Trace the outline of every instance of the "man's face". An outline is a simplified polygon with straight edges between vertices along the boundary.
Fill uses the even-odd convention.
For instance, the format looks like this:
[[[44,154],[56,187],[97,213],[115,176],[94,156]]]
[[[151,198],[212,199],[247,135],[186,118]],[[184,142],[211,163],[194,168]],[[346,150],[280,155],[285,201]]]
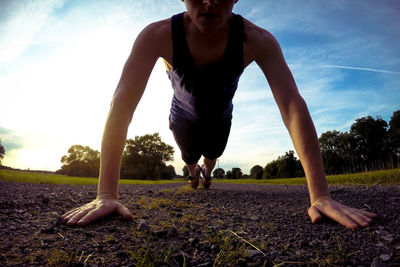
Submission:
[[[181,0],[184,1],[186,6],[189,17],[199,30],[204,33],[211,33],[215,32],[222,27],[226,25],[227,21],[232,17],[232,11],[233,7],[237,0]]]

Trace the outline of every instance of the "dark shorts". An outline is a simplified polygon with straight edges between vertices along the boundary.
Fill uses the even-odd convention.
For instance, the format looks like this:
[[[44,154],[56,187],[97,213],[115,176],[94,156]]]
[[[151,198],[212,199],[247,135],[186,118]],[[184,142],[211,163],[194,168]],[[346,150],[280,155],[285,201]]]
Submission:
[[[188,164],[192,164],[197,163],[202,156],[203,156],[209,159],[216,159],[221,156],[225,149],[229,136],[231,125],[231,121],[221,121],[206,125],[192,123],[188,121],[183,123],[175,123],[170,121],[170,128],[179,147],[180,148],[183,161]]]

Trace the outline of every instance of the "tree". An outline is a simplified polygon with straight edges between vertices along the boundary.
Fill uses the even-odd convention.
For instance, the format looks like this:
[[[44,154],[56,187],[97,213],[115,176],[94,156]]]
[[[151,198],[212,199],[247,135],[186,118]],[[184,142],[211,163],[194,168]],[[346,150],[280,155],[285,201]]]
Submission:
[[[93,150],[88,146],[76,145],[72,145],[68,151],[68,155],[64,155],[61,159],[63,165],[58,172],[70,176],[93,177],[98,177],[99,173],[100,159],[100,155],[99,151]]]
[[[390,167],[397,167],[399,163],[400,155],[400,110],[398,110],[394,112],[389,122],[389,126],[388,135],[389,139],[390,149],[392,153],[392,166]]]
[[[277,178],[285,178],[300,177],[304,176],[304,171],[300,162],[294,155],[294,151],[290,151],[285,153],[285,155],[277,157],[279,158],[267,164],[264,170],[266,179]]]
[[[387,161],[389,152],[388,149],[388,143],[387,122],[380,118],[375,119],[369,116],[357,119],[355,123],[351,125],[350,133],[353,137],[355,142],[354,144],[353,151],[357,156],[357,159],[358,171],[369,170],[374,170],[384,168]]]
[[[156,173],[157,173],[156,177],[165,180],[169,180],[175,177],[176,175],[175,168],[171,165],[165,166],[167,165],[162,165],[164,166],[157,166],[156,169]]]
[[[134,176],[137,178],[156,179],[156,174],[155,172],[157,167],[164,166],[166,162],[173,160],[174,148],[166,143],[162,142],[161,138],[157,132],[151,135],[149,134],[142,136],[136,136],[134,140],[130,139],[126,140],[126,146],[123,155],[121,170],[121,177],[126,178],[132,177],[133,174],[141,176]]]
[[[186,165],[184,165],[183,169],[182,167],[183,176],[186,178],[190,177],[189,176],[189,171]]]
[[[276,160],[272,160],[274,161],[270,162],[265,166],[264,171],[264,177],[267,179],[271,179],[278,178],[278,171],[279,167],[278,166],[278,161]]]
[[[328,131],[320,135],[319,142],[320,146],[325,170],[327,174],[337,174],[347,172],[352,172],[354,159],[354,156],[352,151],[352,147],[354,147],[354,138],[348,132],[342,133],[338,131],[332,130],[334,131]]]
[[[232,179],[237,179],[241,178],[243,174],[240,168],[236,167],[237,168],[232,168]]]
[[[1,138],[0,140],[0,165],[2,165],[2,160],[4,157],[5,153],[5,149],[3,145],[1,143]]]
[[[228,170],[225,175],[225,178],[230,179],[234,178],[233,177],[232,171],[230,170]]]
[[[216,178],[224,178],[225,176],[225,172],[222,168],[218,168],[213,171],[213,176]]]
[[[252,167],[250,171],[250,177],[253,178],[258,179],[262,179],[264,171],[263,167],[259,165],[256,165]]]

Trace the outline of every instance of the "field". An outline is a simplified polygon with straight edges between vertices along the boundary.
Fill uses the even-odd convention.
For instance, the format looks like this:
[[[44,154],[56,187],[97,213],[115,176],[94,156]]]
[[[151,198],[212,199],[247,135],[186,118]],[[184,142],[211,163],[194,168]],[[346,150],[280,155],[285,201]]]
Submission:
[[[333,185],[396,185],[400,184],[400,168],[396,169],[351,174],[347,174],[327,176],[328,184]],[[0,179],[6,181],[53,184],[65,184],[92,185],[98,183],[98,178],[70,177],[64,175],[40,173],[22,171],[6,170],[0,170]],[[247,184],[272,185],[302,185],[306,184],[305,178],[289,178],[285,179],[264,179],[260,180],[252,179],[215,179],[215,182],[220,183]],[[163,180],[155,180],[121,179],[120,184],[142,185],[149,184],[165,184],[185,182],[183,179]]]
[[[304,178],[272,180],[219,180],[208,190],[191,190],[184,179],[165,181],[123,180],[118,192],[120,201],[134,213],[134,221],[125,220],[117,215],[109,216],[85,227],[67,227],[60,217],[64,212],[88,202],[96,197],[97,179],[91,178],[69,177],[60,175],[0,170],[0,266],[204,266],[400,266],[400,202],[399,169],[386,171],[328,177],[333,198],[353,207],[370,211],[378,215],[369,227],[347,229],[327,218],[316,224],[311,224],[307,211],[309,204],[308,192]]]

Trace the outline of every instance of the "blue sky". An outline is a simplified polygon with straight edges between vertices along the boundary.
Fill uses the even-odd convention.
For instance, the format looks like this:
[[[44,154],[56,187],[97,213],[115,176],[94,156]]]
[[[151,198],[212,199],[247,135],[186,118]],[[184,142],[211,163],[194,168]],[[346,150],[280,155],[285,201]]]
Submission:
[[[102,133],[111,98],[119,79],[122,68],[137,34],[148,24],[185,10],[184,4],[180,0],[112,1],[45,0],[37,1],[24,1],[0,0],[0,138],[6,149],[3,165],[21,168],[56,170],[61,166],[60,160],[71,145],[80,144],[99,150]],[[240,0],[233,10],[274,35],[280,43],[288,64],[292,71],[299,89],[307,103],[319,135],[328,130],[347,131],[356,118],[369,115],[381,116],[388,121],[394,111],[400,108],[400,1],[391,0],[376,1],[370,0],[312,0],[306,1],[290,0],[272,1]],[[251,167],[257,164],[262,166],[293,148],[290,138],[285,128],[265,78],[255,63],[251,64],[243,74],[234,101],[234,116],[231,134],[226,151],[219,161],[219,165],[227,170],[238,166],[247,174]],[[158,131],[164,141],[174,146],[176,151],[173,164],[179,174],[184,164],[168,126],[168,116],[172,90],[163,65],[159,60],[153,71],[143,98],[135,114],[128,133],[128,138]]]

